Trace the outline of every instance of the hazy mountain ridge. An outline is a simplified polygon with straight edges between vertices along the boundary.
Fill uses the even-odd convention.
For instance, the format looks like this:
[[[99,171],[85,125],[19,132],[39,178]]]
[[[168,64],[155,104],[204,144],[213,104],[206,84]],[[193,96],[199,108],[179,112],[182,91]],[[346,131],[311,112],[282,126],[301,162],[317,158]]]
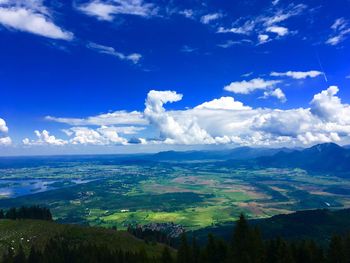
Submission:
[[[161,152],[147,157],[146,160],[161,161],[189,161],[200,160],[223,161],[230,166],[249,166],[251,165],[263,167],[290,168],[300,168],[312,173],[322,173],[348,177],[350,174],[350,149],[348,147],[342,147],[334,143],[318,144],[306,149],[280,148],[261,148],[241,147],[228,150],[216,151],[193,151],[179,152],[175,151]]]
[[[199,151],[168,151],[160,152],[148,157],[153,160],[163,161],[182,160],[188,160],[186,161],[195,160],[226,160],[233,159],[237,160],[250,159],[259,157],[264,156],[271,156],[279,152],[290,152],[294,149],[284,148],[263,148],[241,147],[237,148],[229,149],[225,150]]]
[[[350,150],[333,143],[326,143],[322,144],[319,144],[306,149],[289,152],[280,152],[272,156],[266,156],[260,157],[255,160],[258,165],[269,167],[294,168],[299,168],[307,170],[309,172],[316,172],[334,174],[342,176],[349,176],[350,172]]]

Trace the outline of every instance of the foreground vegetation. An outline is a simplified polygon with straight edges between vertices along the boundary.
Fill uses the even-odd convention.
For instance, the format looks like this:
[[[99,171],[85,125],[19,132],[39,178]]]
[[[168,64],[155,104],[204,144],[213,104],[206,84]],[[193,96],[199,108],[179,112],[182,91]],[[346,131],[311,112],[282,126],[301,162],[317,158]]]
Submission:
[[[300,240],[292,242],[279,238],[267,240],[263,240],[258,228],[250,226],[242,214],[235,226],[230,242],[225,242],[209,233],[207,243],[204,247],[200,247],[194,235],[189,243],[185,233],[181,237],[180,243],[176,253],[168,247],[157,244],[149,245],[133,246],[141,241],[135,239],[131,242],[126,242],[130,236],[124,236],[116,242],[110,243],[110,237],[115,236],[119,232],[105,232],[103,237],[109,240],[101,240],[97,229],[73,227],[71,229],[76,235],[67,235],[56,229],[56,234],[48,239],[40,247],[37,241],[31,244],[30,248],[26,249],[21,242],[15,249],[12,244],[3,252],[2,263],[36,263],[87,262],[146,263],[158,262],[163,263],[265,263],[348,263],[350,259],[350,235],[344,236],[334,236],[326,247],[319,246],[315,241]],[[1,220],[0,234],[12,229],[9,223],[17,224],[21,221],[30,229],[36,221],[15,220]],[[51,222],[37,221],[39,224],[49,224],[44,227],[48,235],[57,225]],[[96,233],[93,235],[88,235],[89,230]],[[3,223],[9,224],[4,228]],[[155,248],[160,249],[155,253]],[[17,227],[15,231],[21,231]]]
[[[4,255],[5,262],[11,262],[13,257],[23,254],[28,258],[30,254],[39,255],[43,255],[48,261],[43,262],[71,262],[66,260],[50,261],[54,258],[44,256],[46,252],[54,255],[53,251],[58,254],[62,253],[68,253],[72,255],[84,250],[88,251],[104,251],[102,255],[130,255],[130,256],[146,254],[146,258],[159,258],[163,252],[164,245],[156,243],[147,243],[139,239],[124,231],[118,231],[114,229],[110,229],[63,224],[59,224],[53,221],[47,220],[17,219],[0,219],[0,255]],[[170,253],[174,253],[174,249],[170,249]],[[94,262],[108,262],[106,261],[91,261]],[[60,254],[56,256],[60,259]],[[85,263],[90,261],[81,261]]]

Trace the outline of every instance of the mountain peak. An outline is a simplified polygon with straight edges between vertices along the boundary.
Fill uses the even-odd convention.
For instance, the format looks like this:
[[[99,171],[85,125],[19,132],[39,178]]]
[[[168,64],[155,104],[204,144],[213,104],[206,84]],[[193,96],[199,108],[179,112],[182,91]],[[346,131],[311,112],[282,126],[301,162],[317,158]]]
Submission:
[[[308,149],[320,152],[332,150],[343,150],[343,148],[337,144],[335,143],[330,142],[328,143],[324,143],[315,145]]]

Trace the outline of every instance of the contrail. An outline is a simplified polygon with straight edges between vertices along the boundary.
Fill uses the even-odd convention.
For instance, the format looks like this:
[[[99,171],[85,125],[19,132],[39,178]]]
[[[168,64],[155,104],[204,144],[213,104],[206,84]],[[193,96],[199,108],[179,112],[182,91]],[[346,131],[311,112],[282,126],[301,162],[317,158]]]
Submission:
[[[321,69],[326,83],[328,83],[328,79],[325,72],[320,59],[318,52],[316,50],[316,54],[318,61],[319,65]]]

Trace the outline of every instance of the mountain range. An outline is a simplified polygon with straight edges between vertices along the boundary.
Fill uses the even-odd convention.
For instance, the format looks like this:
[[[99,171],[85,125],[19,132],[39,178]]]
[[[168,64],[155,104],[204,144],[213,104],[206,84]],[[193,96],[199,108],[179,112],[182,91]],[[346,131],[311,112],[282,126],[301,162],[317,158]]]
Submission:
[[[292,168],[298,168],[303,169],[311,173],[321,173],[347,177],[350,176],[350,147],[342,147],[334,143],[323,143],[305,149],[285,148],[261,148],[241,147],[227,150],[217,151],[188,151],[182,152],[172,151],[162,152],[144,157],[145,159],[155,161],[192,161],[196,160],[221,161],[230,166],[248,166],[252,165],[261,167]]]

